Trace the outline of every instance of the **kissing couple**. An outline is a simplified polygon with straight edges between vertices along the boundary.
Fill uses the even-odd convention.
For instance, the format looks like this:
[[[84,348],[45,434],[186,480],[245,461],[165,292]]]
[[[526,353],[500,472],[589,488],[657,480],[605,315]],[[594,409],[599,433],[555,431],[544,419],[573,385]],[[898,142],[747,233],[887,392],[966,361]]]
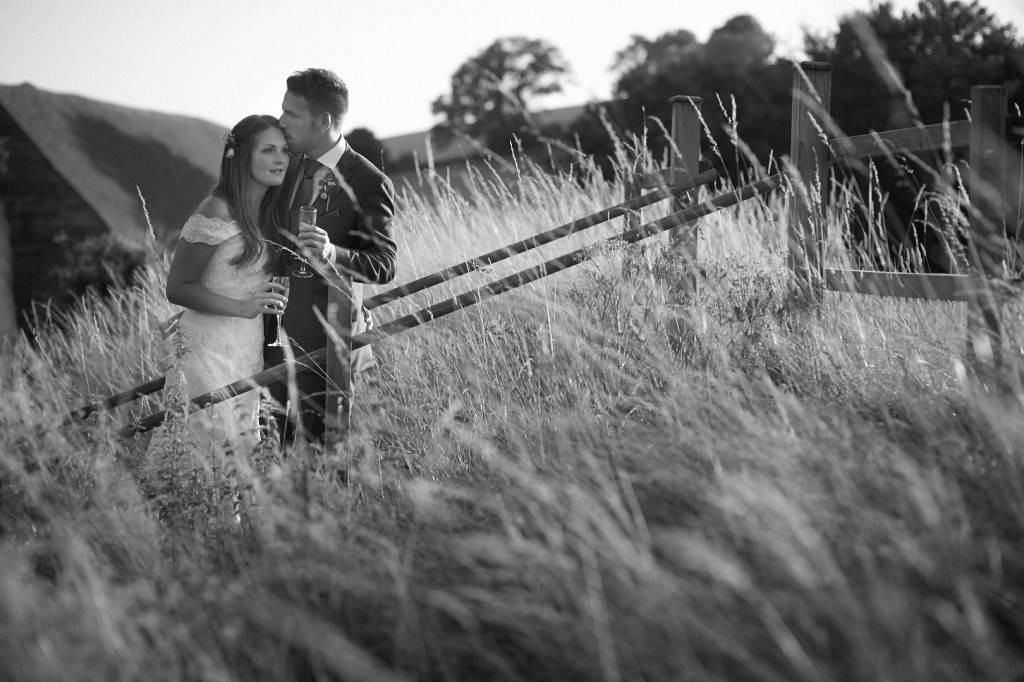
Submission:
[[[287,346],[295,358],[327,345],[328,288],[339,287],[352,298],[352,334],[365,331],[367,322],[361,311],[361,283],[384,284],[395,278],[396,244],[391,233],[394,214],[394,187],[385,174],[347,144],[341,129],[350,103],[346,84],[331,70],[310,68],[288,76],[280,116],[254,115],[244,117],[225,135],[218,182],[184,224],[167,274],[166,299],[184,308],[176,329],[176,359],[168,373],[166,386],[177,388],[183,396],[195,397],[284,362]],[[288,387],[281,382],[270,387],[275,422],[282,436],[289,441],[300,427],[305,437],[315,441],[324,438],[327,382],[323,367],[296,364],[293,371],[297,393],[288,401]],[[188,433],[202,449],[227,444],[237,453],[251,452],[259,443],[259,391],[252,391],[189,416]],[[372,351],[367,346],[352,353],[353,373],[373,365]],[[155,433],[149,451],[162,440]],[[342,408],[351,410],[351,399]]]

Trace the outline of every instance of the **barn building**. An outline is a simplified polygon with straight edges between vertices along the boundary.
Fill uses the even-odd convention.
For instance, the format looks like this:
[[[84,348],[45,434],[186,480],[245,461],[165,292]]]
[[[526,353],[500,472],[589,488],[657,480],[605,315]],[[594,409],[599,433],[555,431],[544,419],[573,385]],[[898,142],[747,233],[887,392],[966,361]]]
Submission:
[[[199,119],[135,109],[76,96],[43,91],[28,84],[0,86],[0,337],[25,324],[24,315],[33,300],[44,299],[59,269],[67,263],[70,247],[89,237],[109,235],[118,245],[130,250],[144,250],[150,237],[146,211],[159,244],[172,240],[187,217],[214,183],[218,172],[224,127]],[[145,200],[144,213],[140,193]]]

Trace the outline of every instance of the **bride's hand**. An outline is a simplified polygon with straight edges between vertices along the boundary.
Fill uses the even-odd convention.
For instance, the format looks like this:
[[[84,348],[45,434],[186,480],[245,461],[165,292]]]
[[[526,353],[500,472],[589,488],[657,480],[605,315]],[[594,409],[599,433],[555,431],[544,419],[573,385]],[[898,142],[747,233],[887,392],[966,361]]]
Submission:
[[[281,315],[284,311],[287,299],[284,293],[286,291],[283,285],[273,282],[264,282],[250,299],[241,301],[242,305],[239,316],[251,319],[263,314]]]

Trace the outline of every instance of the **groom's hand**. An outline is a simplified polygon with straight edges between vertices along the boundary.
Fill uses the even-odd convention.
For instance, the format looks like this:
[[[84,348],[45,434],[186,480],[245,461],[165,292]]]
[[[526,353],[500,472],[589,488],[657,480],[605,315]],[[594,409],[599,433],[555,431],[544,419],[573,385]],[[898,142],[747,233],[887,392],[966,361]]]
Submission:
[[[337,248],[330,240],[326,231],[314,225],[300,223],[298,236],[302,249],[307,258],[320,267],[333,265]]]

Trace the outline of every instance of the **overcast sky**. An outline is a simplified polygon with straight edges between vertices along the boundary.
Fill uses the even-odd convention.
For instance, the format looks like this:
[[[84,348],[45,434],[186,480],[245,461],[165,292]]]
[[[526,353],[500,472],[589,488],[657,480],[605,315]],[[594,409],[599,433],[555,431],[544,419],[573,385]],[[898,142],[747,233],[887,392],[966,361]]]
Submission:
[[[382,137],[425,129],[433,123],[430,101],[446,91],[450,75],[463,61],[499,37],[514,35],[542,38],[559,47],[574,70],[573,85],[565,94],[545,101],[544,106],[561,106],[609,96],[612,79],[608,69],[616,52],[627,45],[633,33],[651,37],[685,27],[705,41],[711,31],[739,13],[751,13],[777,39],[780,55],[799,55],[802,27],[832,31],[840,14],[870,7],[870,0],[520,0],[494,3],[483,0],[408,0],[291,2],[256,0],[4,0],[0,30],[0,84],[29,82],[41,88],[165,112],[188,114],[228,126],[249,113],[278,113],[286,75],[311,65],[334,69],[350,86],[352,107],[345,127],[366,126]],[[982,5],[1024,34],[1024,0],[982,0]],[[894,0],[899,9],[916,6],[915,0]]]

